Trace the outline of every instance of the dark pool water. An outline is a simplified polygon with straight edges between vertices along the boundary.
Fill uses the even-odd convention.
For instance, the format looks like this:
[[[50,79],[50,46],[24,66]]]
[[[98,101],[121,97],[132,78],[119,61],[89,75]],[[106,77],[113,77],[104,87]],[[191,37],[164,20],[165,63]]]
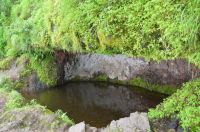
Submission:
[[[141,88],[135,87],[131,87],[104,83],[84,82],[72,82],[56,88],[28,93],[23,93],[24,97],[28,99],[35,99],[41,104],[47,106],[50,110],[55,111],[60,109],[67,113],[68,116],[73,119],[75,123],[78,123],[84,121],[92,126],[99,127],[104,127],[108,125],[112,120],[116,120],[124,117],[129,116],[130,113],[138,111],[141,112],[147,112],[149,108],[153,108],[163,100],[166,96],[156,93],[145,90]]]

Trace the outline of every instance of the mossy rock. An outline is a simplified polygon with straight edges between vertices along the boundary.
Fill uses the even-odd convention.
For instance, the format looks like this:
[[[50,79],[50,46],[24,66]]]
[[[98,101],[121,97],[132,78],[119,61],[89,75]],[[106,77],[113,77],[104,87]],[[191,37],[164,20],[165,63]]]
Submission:
[[[5,58],[1,60],[0,61],[0,70],[8,70],[11,66],[13,62],[14,58],[12,57],[9,57]]]
[[[116,84],[126,85],[133,86],[138,86],[146,89],[151,91],[158,92],[164,94],[170,95],[174,93],[179,88],[181,87],[177,87],[168,85],[158,85],[149,83],[140,78],[137,78],[139,77],[133,79],[127,80],[110,79],[106,74],[101,74],[99,75],[98,75],[92,78],[86,78],[78,76],[77,76],[70,80],[75,81],[95,81],[108,82]]]

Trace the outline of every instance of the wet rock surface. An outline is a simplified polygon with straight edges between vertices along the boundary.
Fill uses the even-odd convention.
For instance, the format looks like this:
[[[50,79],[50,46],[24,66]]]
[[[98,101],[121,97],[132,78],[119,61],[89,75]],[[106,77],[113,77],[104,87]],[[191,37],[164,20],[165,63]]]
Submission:
[[[129,80],[138,77],[149,83],[154,84],[164,85],[179,86],[185,82],[197,77],[200,75],[200,70],[198,69],[193,65],[187,62],[185,59],[169,60],[157,62],[153,61],[148,62],[143,59],[139,58],[131,58],[121,55],[117,55],[111,56],[96,54],[87,54],[83,55],[84,54],[80,55],[75,56],[77,57],[71,58],[71,61],[66,62],[64,66],[65,76],[65,80],[69,80],[75,78],[75,77],[79,77],[87,79],[93,78],[99,75],[105,75],[109,77],[109,79],[124,80]]]
[[[196,78],[200,76],[200,70],[194,65],[189,63],[184,59],[168,60],[164,60],[159,62],[153,61],[146,61],[141,58],[133,58],[127,57],[123,55],[115,55],[111,56],[98,54],[89,54],[69,55],[61,51],[55,56],[55,60],[57,64],[57,73],[59,78],[58,85],[62,84],[65,82],[78,77],[82,80],[86,80],[94,78],[100,75],[104,75],[111,79],[124,81],[128,81],[136,78],[140,78],[146,82],[157,85],[163,85],[175,87],[179,87],[184,83],[192,79]],[[5,71],[0,71],[0,83],[4,77],[8,77],[14,80],[19,79],[19,74],[24,68],[25,64],[17,65],[15,61],[10,69]],[[37,75],[37,73],[33,73],[30,77],[27,78],[27,82],[29,90],[33,90],[49,88],[45,84],[40,81]]]
[[[179,123],[179,120],[175,118],[164,118],[166,119],[161,119],[152,121],[150,122],[152,131],[159,132],[183,132],[183,130]]]
[[[104,75],[110,79],[125,81],[128,81],[136,78],[140,78],[146,82],[156,85],[163,85],[175,87],[179,87],[184,83],[192,79],[196,78],[200,76],[200,69],[189,63],[184,59],[168,60],[164,60],[159,62],[153,61],[146,61],[141,58],[132,58],[121,55],[115,55],[111,56],[98,54],[90,54],[68,55],[61,52],[56,56],[60,56],[55,59],[57,66],[57,73],[59,78],[58,85],[65,83],[65,82],[78,77],[82,80],[87,80],[92,79],[101,75]],[[18,65],[14,63],[9,70],[4,71],[0,71],[0,82],[4,77],[9,77],[15,80],[19,79],[19,74],[23,69],[25,65]],[[37,73],[33,73],[30,77],[27,78],[27,82],[29,90],[33,90],[49,88],[45,84],[40,81],[37,75]]]
[[[35,91],[43,89],[47,89],[49,87],[42,82],[40,80],[37,74],[38,73],[33,72],[35,73],[33,73],[23,81],[26,81],[27,86],[28,87],[22,90],[26,91]]]

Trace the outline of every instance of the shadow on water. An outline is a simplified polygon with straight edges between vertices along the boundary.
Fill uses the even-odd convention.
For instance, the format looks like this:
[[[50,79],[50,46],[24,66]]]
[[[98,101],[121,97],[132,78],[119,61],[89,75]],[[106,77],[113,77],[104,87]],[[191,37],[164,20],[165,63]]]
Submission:
[[[35,92],[23,93],[24,97],[28,99],[35,99],[41,104],[47,106],[50,110],[55,111],[59,109],[63,110],[71,118],[77,123],[84,121],[92,126],[99,127],[104,127],[109,124],[112,120],[116,120],[123,117],[129,116],[130,113],[138,111],[141,112],[147,112],[149,108],[154,107],[162,101],[166,96],[136,87],[132,87],[103,83],[97,82],[99,83],[91,82],[71,82],[63,86],[57,87],[53,89],[44,90]]]

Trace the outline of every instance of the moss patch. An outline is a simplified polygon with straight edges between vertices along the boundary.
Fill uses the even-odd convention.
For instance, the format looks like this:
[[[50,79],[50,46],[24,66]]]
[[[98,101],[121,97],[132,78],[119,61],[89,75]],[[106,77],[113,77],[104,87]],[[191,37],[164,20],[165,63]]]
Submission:
[[[93,78],[95,79],[92,80],[101,81],[109,81],[109,77],[105,74],[100,74],[102,75],[99,75]]]
[[[149,83],[140,78],[134,78],[136,79],[129,80],[128,83],[129,85],[138,86],[145,88],[149,90],[154,91],[161,93],[170,95],[171,94],[175,92],[176,92],[176,91],[178,88],[179,87],[175,87],[167,85],[158,85]]]
[[[147,89],[151,91],[157,92],[169,95],[173,94],[179,87],[175,87],[167,85],[157,85],[149,83],[138,77],[130,80],[123,80],[113,79],[109,79],[109,77],[105,74],[102,74],[98,75],[94,77],[89,79],[90,78],[88,78],[77,76],[70,80],[75,81],[96,81],[109,82],[111,83],[124,85],[137,86]]]
[[[170,95],[170,94],[174,93],[177,89],[177,87],[175,87],[164,85],[160,86],[162,85],[157,85],[149,83],[140,78],[136,78],[129,80],[124,80],[110,79],[105,75],[100,75],[91,80],[100,81],[107,81],[112,83],[125,85],[136,86],[142,87],[151,91],[153,91],[161,93]]]
[[[0,61],[0,70],[8,70],[11,66],[13,62],[14,58],[12,57],[9,57],[5,58],[1,60]]]

